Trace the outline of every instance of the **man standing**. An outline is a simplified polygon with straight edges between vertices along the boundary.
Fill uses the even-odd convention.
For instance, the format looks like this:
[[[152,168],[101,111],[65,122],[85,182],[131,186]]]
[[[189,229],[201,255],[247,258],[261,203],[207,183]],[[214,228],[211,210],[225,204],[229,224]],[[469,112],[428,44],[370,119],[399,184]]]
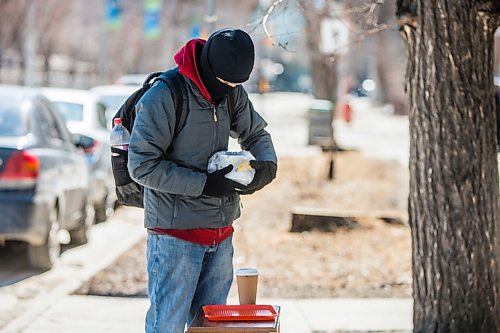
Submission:
[[[187,116],[185,124],[174,139],[175,111],[171,91],[166,83],[158,81],[148,90],[139,103],[137,116],[131,136],[128,167],[132,178],[144,187],[145,226],[148,230],[147,256],[148,262],[148,290],[150,306],[146,316],[146,332],[184,333],[185,324],[191,321],[204,304],[225,304],[233,277],[232,258],[233,254],[232,237],[234,220],[240,216],[239,194],[250,194],[262,188],[276,177],[277,159],[269,133],[265,131],[266,123],[254,109],[241,83],[248,80],[254,64],[254,46],[249,35],[240,29],[223,29],[212,34],[207,41],[200,39],[189,40],[174,58],[187,90]],[[257,159],[250,164],[256,171],[254,179],[246,188],[224,177],[231,170],[231,166],[210,174],[206,172],[209,158],[216,152],[227,150],[230,135],[237,139],[242,148],[251,152]],[[232,100],[232,111],[228,107]]]

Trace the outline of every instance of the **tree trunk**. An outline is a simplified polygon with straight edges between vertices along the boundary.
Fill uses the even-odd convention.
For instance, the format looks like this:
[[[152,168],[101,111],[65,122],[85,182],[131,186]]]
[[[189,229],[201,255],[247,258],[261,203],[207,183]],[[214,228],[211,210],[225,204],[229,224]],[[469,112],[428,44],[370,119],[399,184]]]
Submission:
[[[42,85],[45,86],[50,86],[50,55],[44,54],[43,53],[44,58],[43,71]]]
[[[321,20],[329,15],[328,6],[323,9],[317,9],[312,5],[312,1],[306,0],[298,1],[303,10],[306,21],[307,43],[311,57],[311,74],[313,86],[313,94],[315,98],[329,100],[336,104],[337,100],[337,59],[332,55],[320,53],[320,40],[321,36],[320,29]]]
[[[376,33],[371,36],[372,40],[372,47],[375,55],[375,59],[376,85],[377,83],[376,95],[378,102],[384,104],[388,103],[392,105],[396,114],[408,114],[408,102],[405,98],[403,86],[404,72],[406,63],[400,54],[404,51],[404,44],[396,31],[397,24],[393,17],[396,6],[396,0],[385,0],[384,5],[379,7],[378,18],[379,24],[388,24],[388,30]]]
[[[312,54],[312,61],[311,65],[312,69],[313,92],[314,98],[329,100],[333,102],[334,104],[337,103],[337,66],[330,56],[325,55],[318,53]]]
[[[493,35],[498,23],[498,12],[491,11],[487,14],[479,8],[480,1],[460,0],[398,0],[398,11],[408,51],[407,86],[410,102],[410,133],[411,137],[409,213],[413,245],[414,332],[462,332],[489,333],[500,332],[497,266],[495,251],[499,218],[499,190],[495,140],[495,118],[493,92]]]

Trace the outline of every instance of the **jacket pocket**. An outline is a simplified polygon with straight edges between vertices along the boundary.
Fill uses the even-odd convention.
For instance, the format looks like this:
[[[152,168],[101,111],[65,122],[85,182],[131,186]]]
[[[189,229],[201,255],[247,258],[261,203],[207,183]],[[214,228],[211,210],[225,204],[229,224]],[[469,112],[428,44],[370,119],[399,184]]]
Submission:
[[[240,216],[240,199],[238,194],[230,196],[224,198],[224,211],[226,219],[231,222],[231,223]]]
[[[178,215],[179,207],[179,195],[175,194],[172,196],[174,196],[173,213],[173,219],[176,219]]]
[[[181,195],[176,195],[174,200],[174,195],[169,196],[172,200],[172,205],[176,208],[172,208],[172,215],[170,216],[172,224],[169,228],[174,229],[185,229],[212,228],[218,228],[226,226],[230,224],[230,220],[225,221],[223,218],[224,213],[220,205],[221,198],[202,195],[197,197]]]
[[[120,186],[122,185],[126,185],[133,182],[129,174],[127,166],[128,158],[128,152],[117,148],[111,147],[111,158],[113,175],[115,180],[116,185]]]

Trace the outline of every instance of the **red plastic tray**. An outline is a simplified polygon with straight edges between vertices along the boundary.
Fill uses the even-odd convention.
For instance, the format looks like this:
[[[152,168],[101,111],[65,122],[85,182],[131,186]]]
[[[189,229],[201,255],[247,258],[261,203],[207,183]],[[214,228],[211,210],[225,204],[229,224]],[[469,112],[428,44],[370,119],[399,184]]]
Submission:
[[[207,305],[202,307],[205,317],[211,321],[263,321],[274,320],[278,315],[272,305],[250,305]]]

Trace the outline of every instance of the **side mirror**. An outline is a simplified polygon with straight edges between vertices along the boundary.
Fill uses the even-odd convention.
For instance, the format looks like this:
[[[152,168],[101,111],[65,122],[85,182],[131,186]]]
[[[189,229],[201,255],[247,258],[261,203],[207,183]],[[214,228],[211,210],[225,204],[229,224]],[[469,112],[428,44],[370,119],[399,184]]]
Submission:
[[[87,153],[92,152],[95,148],[97,146],[98,142],[92,138],[85,135],[79,134],[73,134],[73,142],[75,146],[82,149]]]
[[[107,129],[106,110],[107,110],[106,106],[102,103],[101,102],[97,102],[96,107],[97,115],[100,126]]]

